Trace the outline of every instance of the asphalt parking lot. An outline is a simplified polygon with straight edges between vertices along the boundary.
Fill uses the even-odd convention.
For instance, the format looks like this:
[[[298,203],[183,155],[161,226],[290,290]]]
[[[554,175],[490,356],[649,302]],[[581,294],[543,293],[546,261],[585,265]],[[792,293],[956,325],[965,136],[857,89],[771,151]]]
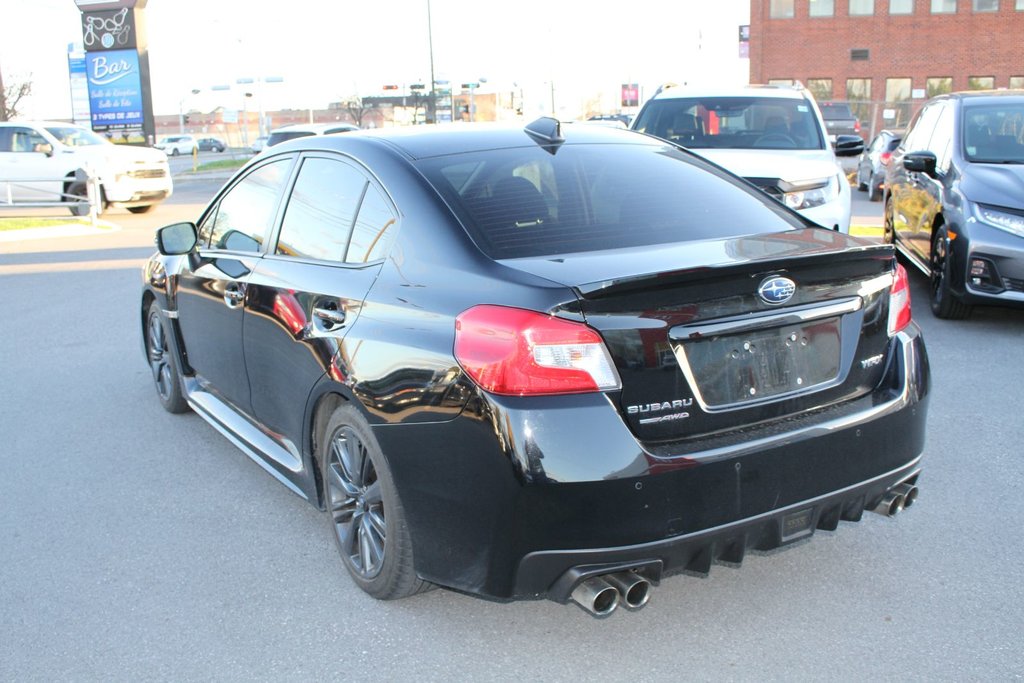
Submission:
[[[155,226],[194,218],[222,181],[215,176],[178,182],[173,200],[142,216],[116,210],[105,216],[117,229],[0,242],[0,444],[0,681],[67,680],[316,680],[369,677],[377,680],[857,680],[898,677],[913,680],[1002,680],[1024,677],[1019,634],[1024,626],[1024,505],[1023,424],[1017,404],[1024,384],[1024,311],[979,307],[968,321],[939,321],[927,309],[924,276],[911,274],[915,318],[924,330],[933,370],[927,448],[917,505],[893,519],[873,515],[769,555],[749,555],[741,567],[715,566],[707,577],[672,576],[657,587],[647,609],[596,621],[575,606],[546,602],[494,603],[439,589],[394,604],[374,601],[356,588],[340,566],[324,517],[270,477],[196,415],[170,416],[158,404],[141,347],[138,319],[139,264],[151,253]],[[854,216],[880,216],[880,205],[855,192]]]

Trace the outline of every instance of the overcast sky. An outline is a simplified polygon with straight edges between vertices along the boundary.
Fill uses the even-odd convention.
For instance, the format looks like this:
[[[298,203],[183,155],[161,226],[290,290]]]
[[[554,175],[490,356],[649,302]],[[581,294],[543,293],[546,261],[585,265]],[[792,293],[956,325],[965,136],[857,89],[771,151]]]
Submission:
[[[749,73],[749,61],[738,58],[737,26],[749,23],[749,0],[659,0],[642,4],[530,0],[502,3],[485,0],[431,0],[435,77],[456,83],[488,79],[481,91],[523,89],[529,112],[544,113],[551,105],[550,83],[554,82],[556,105],[563,116],[575,116],[588,100],[604,95],[605,108],[615,108],[619,84],[638,81],[649,96],[661,82],[745,84]],[[426,0],[393,0],[389,2],[342,2],[338,0],[301,0],[275,5],[235,0],[149,0],[146,10],[154,107],[158,114],[176,113],[183,99],[186,109],[240,108],[242,87],[233,84],[239,77],[280,76],[284,82],[266,85],[263,95],[265,107],[321,108],[348,95],[380,95],[383,84],[429,83],[430,69]],[[0,0],[0,65],[6,83],[32,78],[34,95],[21,107],[26,118],[71,117],[66,44],[81,41],[80,13],[72,0]],[[234,85],[230,92],[211,92],[214,85]]]

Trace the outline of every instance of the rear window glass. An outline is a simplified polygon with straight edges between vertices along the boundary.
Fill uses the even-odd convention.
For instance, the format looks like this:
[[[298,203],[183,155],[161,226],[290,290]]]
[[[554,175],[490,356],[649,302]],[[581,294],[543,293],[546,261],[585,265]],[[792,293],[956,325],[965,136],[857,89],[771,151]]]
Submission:
[[[564,145],[551,155],[538,146],[445,156],[420,161],[419,167],[460,218],[476,243],[486,254],[495,259],[541,256],[644,246],[781,231],[805,226],[798,218],[762,192],[703,161],[671,147],[647,145]]]
[[[307,131],[284,131],[271,133],[267,141],[267,146],[273,146],[289,140],[315,135],[314,133]]]
[[[802,99],[769,97],[681,97],[650,101],[643,109],[634,127],[638,131],[647,133],[689,148],[766,149],[825,149],[824,141],[817,118],[808,102]]]
[[[828,120],[843,119],[854,119],[855,117],[848,105],[844,104],[821,103],[820,108],[823,118]]]

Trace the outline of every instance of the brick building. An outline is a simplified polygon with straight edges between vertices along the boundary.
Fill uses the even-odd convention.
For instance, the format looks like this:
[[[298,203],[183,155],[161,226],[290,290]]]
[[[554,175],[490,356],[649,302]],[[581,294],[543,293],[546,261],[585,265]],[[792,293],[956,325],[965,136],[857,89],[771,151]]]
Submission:
[[[883,127],[898,128],[906,126],[912,113],[929,97],[950,91],[997,88],[1024,88],[1024,53],[1021,49],[1021,37],[1024,33],[1024,0],[751,0],[750,53],[751,83],[782,83],[800,81],[820,100],[849,100],[864,124],[865,135]]]

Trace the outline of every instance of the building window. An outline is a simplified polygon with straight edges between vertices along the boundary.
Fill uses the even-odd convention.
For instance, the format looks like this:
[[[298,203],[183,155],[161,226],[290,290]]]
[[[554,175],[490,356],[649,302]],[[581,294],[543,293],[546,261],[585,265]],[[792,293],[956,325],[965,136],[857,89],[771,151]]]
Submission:
[[[1024,76],[1014,76],[1009,78],[1009,87],[1012,89],[1024,89]]]
[[[994,77],[981,77],[973,76],[968,78],[968,90],[989,90],[994,88]]]
[[[846,97],[854,114],[864,123],[872,121],[871,92],[871,79],[859,78],[847,79],[846,84]]]
[[[1024,11],[1024,0],[1016,0],[1015,9],[1018,11]]]
[[[812,94],[817,101],[824,101],[833,99],[833,86],[832,79],[825,78],[823,79],[808,79],[807,84],[807,88]]]
[[[855,48],[850,50],[850,55],[851,61],[866,61],[870,59],[870,50],[863,48]]]
[[[997,12],[999,8],[999,0],[973,0],[973,12]]]
[[[932,77],[927,79],[926,84],[926,95],[929,99],[936,96],[952,92],[952,83],[953,79],[950,77]]]
[[[770,18],[794,18],[794,0],[770,0]]]
[[[834,10],[835,0],[809,0],[809,16],[814,17],[830,17],[834,16]]]
[[[874,14],[874,0],[849,0],[849,16],[869,16]]]
[[[956,13],[956,0],[931,0],[931,13],[933,14]]]
[[[884,125],[891,127],[905,127],[910,120],[911,108],[912,78],[888,78],[886,83],[885,108],[889,115]]]
[[[890,0],[889,5],[889,15],[908,15],[913,14],[914,6],[914,0]]]

